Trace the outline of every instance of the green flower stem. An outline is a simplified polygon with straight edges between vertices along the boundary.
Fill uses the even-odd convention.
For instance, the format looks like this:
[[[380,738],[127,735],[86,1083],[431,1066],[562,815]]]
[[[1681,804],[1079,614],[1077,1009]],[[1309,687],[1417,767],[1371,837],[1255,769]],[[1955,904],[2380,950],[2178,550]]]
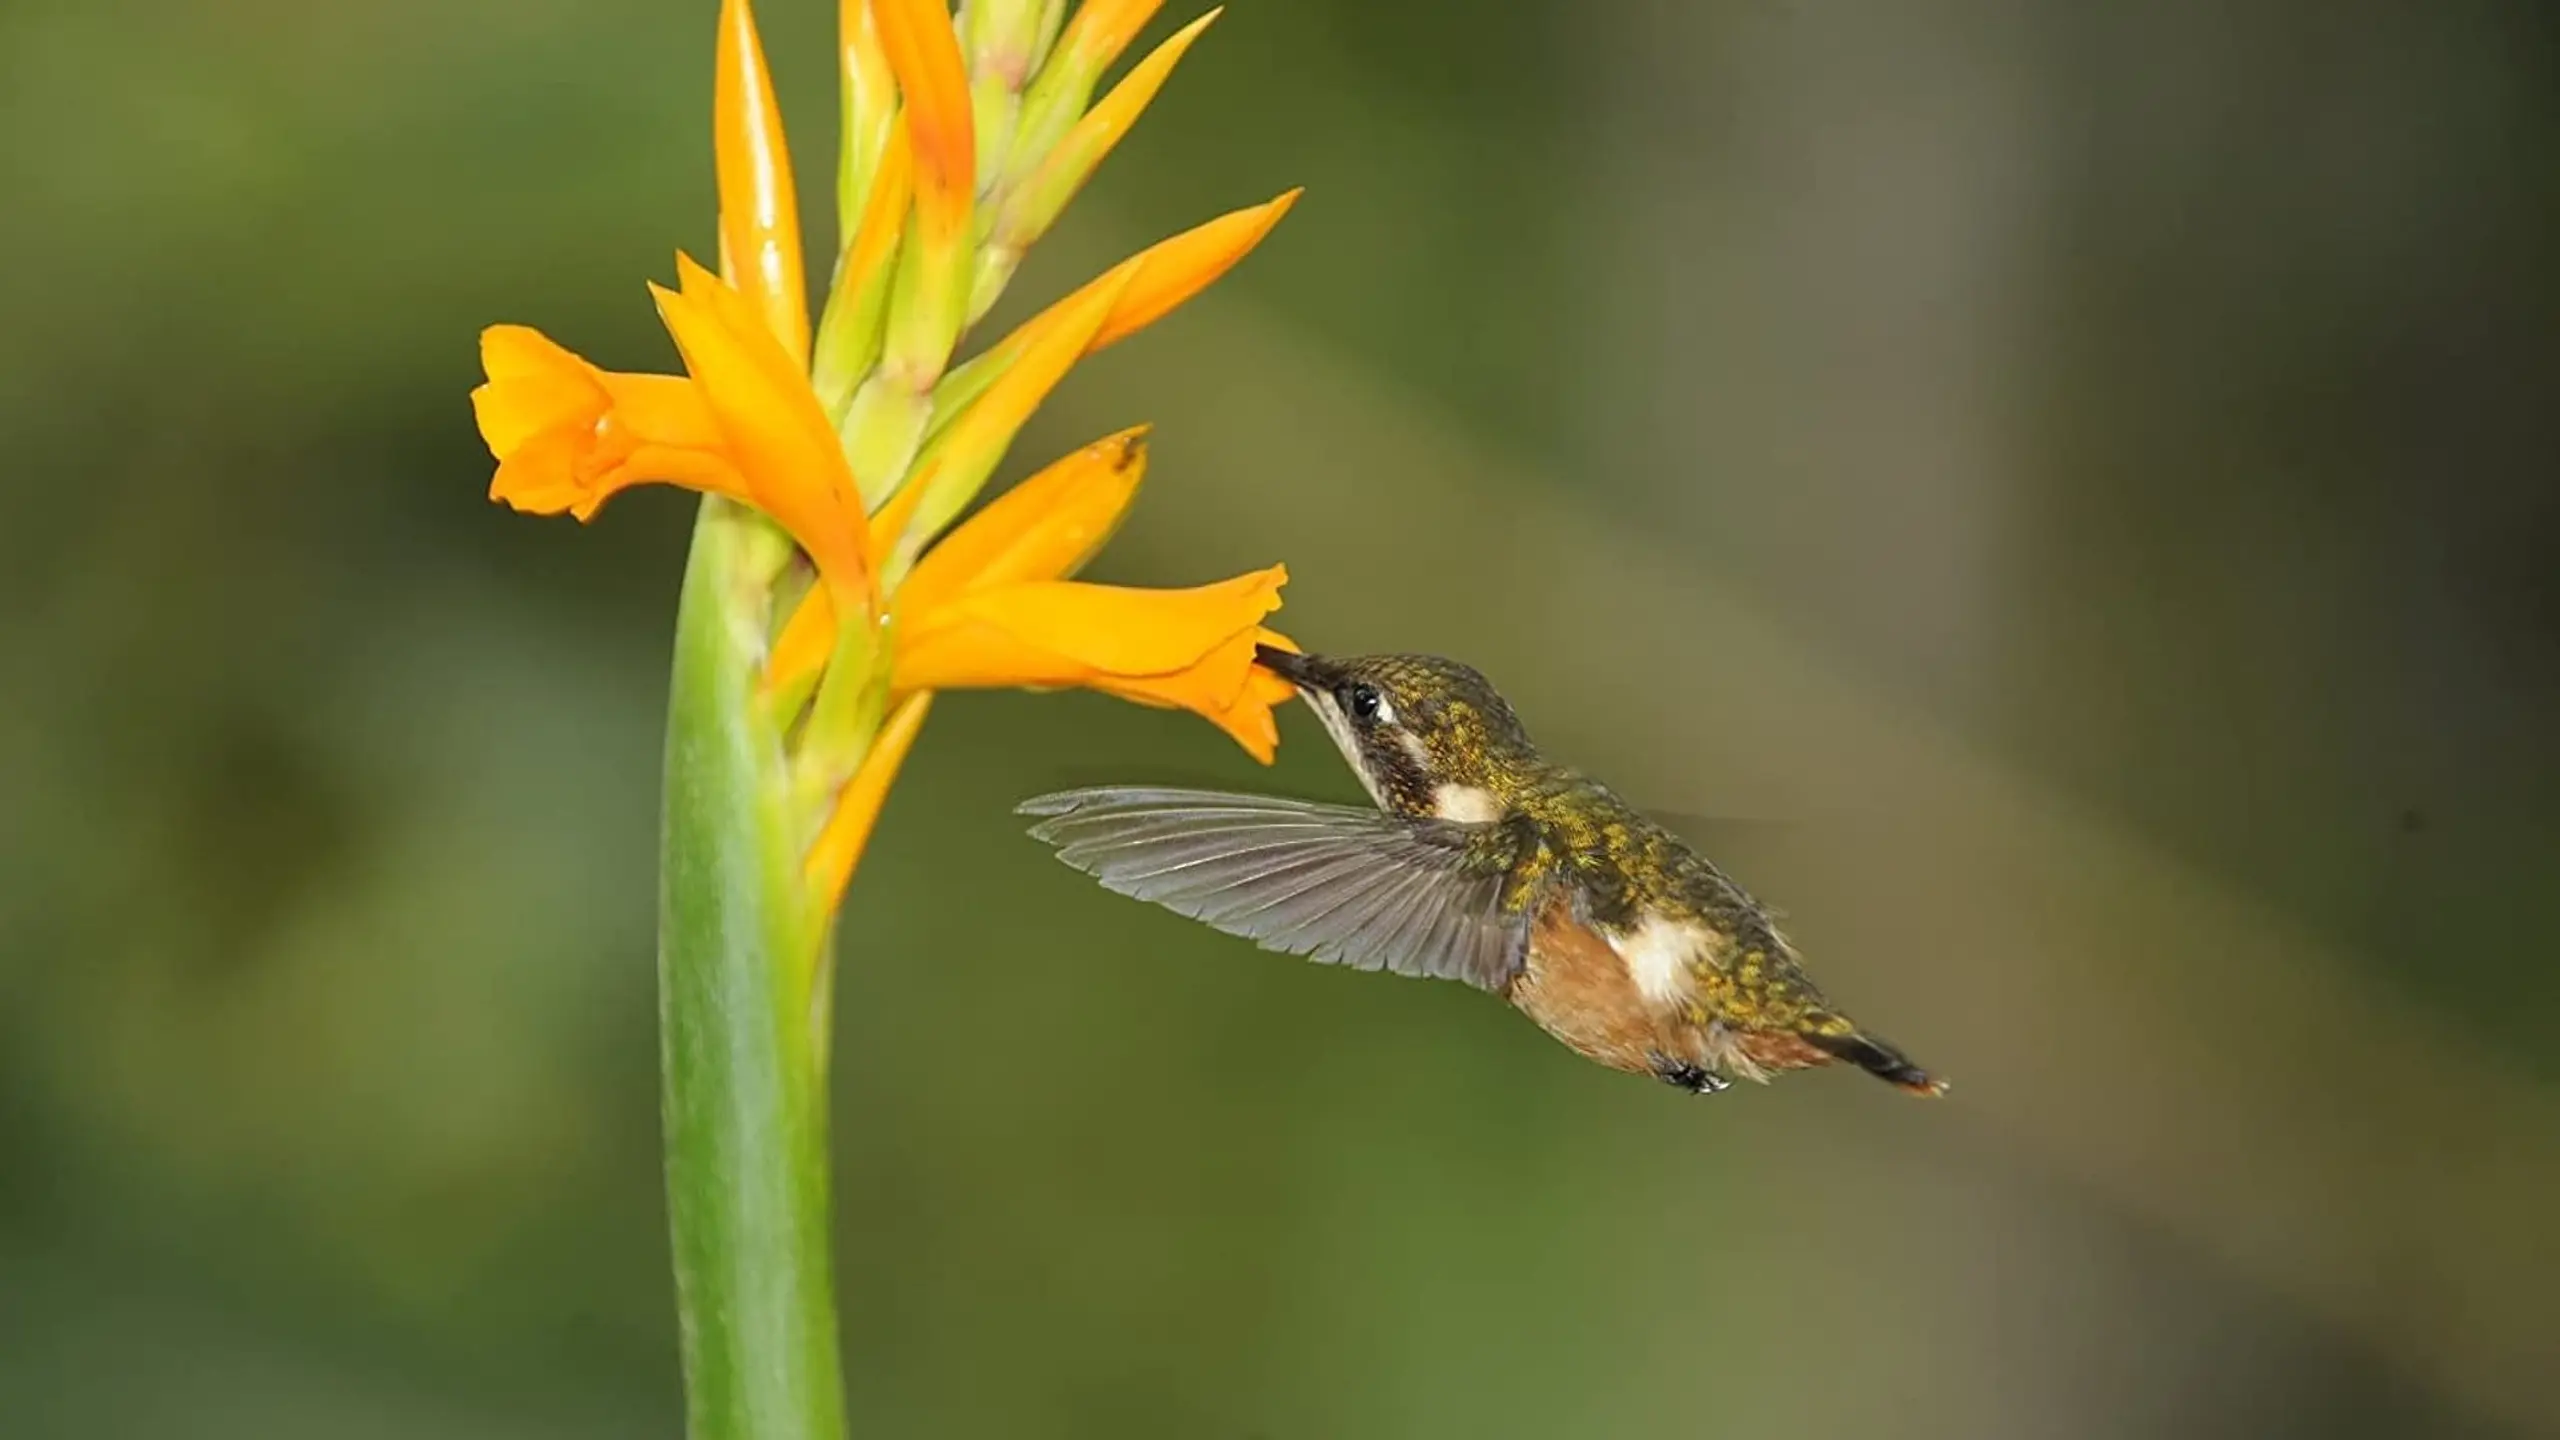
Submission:
[[[782,735],[757,690],[779,534],[763,519],[720,497],[706,497],[697,522],[680,601],[666,744],[659,943],[664,1142],[690,1440],[841,1440],[844,1424],[831,1261],[824,1018],[818,1015],[818,948],[826,939],[803,894]]]

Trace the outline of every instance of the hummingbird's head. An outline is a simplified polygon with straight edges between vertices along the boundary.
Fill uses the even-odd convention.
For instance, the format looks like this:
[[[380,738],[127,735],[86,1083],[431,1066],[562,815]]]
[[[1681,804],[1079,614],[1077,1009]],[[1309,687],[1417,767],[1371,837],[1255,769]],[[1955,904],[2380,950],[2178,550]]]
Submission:
[[[1509,706],[1477,670],[1439,657],[1406,654],[1334,659],[1258,646],[1257,662],[1292,682],[1320,719],[1375,802],[1390,813],[1474,821],[1497,819],[1505,810],[1505,782],[1532,753],[1528,736]]]

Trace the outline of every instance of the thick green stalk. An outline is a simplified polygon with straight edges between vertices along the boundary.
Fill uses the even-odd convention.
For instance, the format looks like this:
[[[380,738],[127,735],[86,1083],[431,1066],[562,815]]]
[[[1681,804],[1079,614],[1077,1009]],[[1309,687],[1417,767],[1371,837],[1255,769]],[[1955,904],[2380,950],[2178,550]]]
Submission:
[[[824,936],[804,894],[781,734],[757,691],[775,562],[785,544],[769,522],[719,497],[706,497],[697,522],[678,615],[665,762],[659,947],[665,1159],[691,1440],[841,1440],[843,1412],[830,1253],[824,1024],[816,1019],[815,956]]]

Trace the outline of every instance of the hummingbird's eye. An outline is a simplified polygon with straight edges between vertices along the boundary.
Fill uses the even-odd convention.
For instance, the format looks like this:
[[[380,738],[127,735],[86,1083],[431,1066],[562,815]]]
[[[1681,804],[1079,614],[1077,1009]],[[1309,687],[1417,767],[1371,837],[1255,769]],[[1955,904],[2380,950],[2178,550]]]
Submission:
[[[1393,711],[1378,688],[1366,683],[1357,683],[1349,688],[1346,698],[1347,708],[1354,719],[1362,724],[1394,723]]]

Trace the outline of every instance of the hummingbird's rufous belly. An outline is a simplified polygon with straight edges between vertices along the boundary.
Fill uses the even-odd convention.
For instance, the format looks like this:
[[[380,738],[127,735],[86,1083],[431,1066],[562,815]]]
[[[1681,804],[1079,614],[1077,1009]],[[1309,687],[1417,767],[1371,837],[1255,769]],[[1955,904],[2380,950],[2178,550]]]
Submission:
[[[1578,1054],[1622,1072],[1662,1075],[1687,1066],[1755,1078],[1765,1073],[1830,1064],[1833,1057],[1798,1035],[1783,1031],[1734,1030],[1703,1014],[1693,998],[1648,994],[1620,946],[1578,919],[1569,900],[1552,902],[1535,923],[1523,968],[1503,993],[1516,1008]]]

